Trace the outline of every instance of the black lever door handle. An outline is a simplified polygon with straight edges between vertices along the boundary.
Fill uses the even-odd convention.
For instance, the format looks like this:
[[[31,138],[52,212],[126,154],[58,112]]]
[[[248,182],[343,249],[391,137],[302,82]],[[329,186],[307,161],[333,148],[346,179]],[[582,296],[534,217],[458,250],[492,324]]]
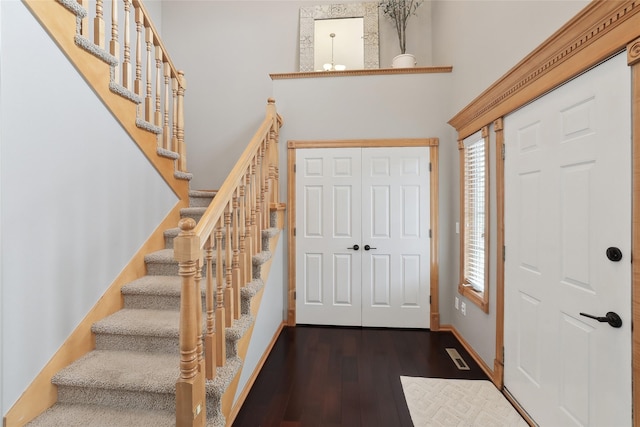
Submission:
[[[590,318],[594,319],[600,322],[607,322],[611,326],[615,328],[620,328],[622,325],[622,320],[619,315],[614,312],[607,312],[605,316],[601,317],[588,314],[580,312],[580,315]]]
[[[359,245],[356,244],[351,247],[350,247],[346,249],[351,249],[356,251],[359,250]]]
[[[365,251],[369,251],[371,249],[376,249],[378,248],[372,247],[369,245],[365,245],[364,248]]]

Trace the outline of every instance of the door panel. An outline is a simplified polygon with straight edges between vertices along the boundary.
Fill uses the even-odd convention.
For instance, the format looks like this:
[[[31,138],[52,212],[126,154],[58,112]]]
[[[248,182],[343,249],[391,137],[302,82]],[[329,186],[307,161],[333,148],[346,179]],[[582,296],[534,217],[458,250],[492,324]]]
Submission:
[[[624,55],[619,55],[505,118],[505,139],[506,143],[505,176],[505,386],[540,425],[621,426],[631,425],[631,273],[630,264],[631,228],[630,78]],[[623,319],[622,328],[615,328],[580,315],[581,311],[603,317],[609,310],[618,313]],[[609,246],[619,247],[625,255],[621,262],[610,262],[604,254]]]
[[[430,263],[429,246],[429,149],[425,147],[407,147],[402,148],[367,148],[362,150],[362,189],[363,193],[362,242],[376,249],[362,252],[364,267],[371,264],[372,268],[363,267],[362,286],[362,326],[429,328],[429,267]]]
[[[297,173],[296,200],[303,202],[296,210],[296,228],[301,231],[296,238],[296,276],[297,287],[296,310],[297,322],[303,324],[327,324],[351,326],[361,325],[361,290],[360,283],[361,259],[360,252],[348,249],[361,242],[360,215],[360,149],[315,149],[311,150],[297,150],[297,164],[301,166]]]

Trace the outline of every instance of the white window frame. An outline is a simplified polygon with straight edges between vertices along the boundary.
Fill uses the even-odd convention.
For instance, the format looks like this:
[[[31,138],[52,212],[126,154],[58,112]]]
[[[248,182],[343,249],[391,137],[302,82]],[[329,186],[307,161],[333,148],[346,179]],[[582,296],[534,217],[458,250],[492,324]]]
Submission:
[[[488,288],[489,255],[489,130],[487,125],[480,131],[459,142],[460,164],[460,278],[458,289],[459,293],[481,308],[487,314],[489,310]]]

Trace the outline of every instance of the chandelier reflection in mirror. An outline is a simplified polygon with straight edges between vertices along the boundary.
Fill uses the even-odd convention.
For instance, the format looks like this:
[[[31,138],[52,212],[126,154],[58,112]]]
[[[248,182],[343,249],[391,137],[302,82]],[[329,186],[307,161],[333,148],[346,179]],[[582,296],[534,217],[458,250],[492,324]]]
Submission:
[[[337,19],[327,19],[315,20],[314,25],[314,37],[315,41],[314,58],[314,71],[338,71],[359,69],[363,69],[363,39],[364,31],[363,18],[339,18]]]
[[[346,68],[346,66],[342,64],[335,64],[334,57],[334,42],[336,35],[335,33],[330,33],[329,35],[331,39],[331,63],[325,63],[323,66],[323,70],[326,71],[344,71]]]

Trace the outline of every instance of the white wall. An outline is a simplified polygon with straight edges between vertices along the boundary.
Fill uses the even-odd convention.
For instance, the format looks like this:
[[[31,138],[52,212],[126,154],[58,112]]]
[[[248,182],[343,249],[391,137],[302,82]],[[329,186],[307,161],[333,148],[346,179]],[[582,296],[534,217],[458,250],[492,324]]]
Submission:
[[[280,233],[277,249],[272,253],[273,260],[268,279],[264,291],[259,311],[256,317],[252,337],[247,351],[234,401],[238,399],[261,358],[285,318],[284,295],[286,295],[287,285],[284,274],[284,243],[287,235]]]
[[[1,360],[2,414],[6,412],[107,288],[141,245],[174,205],[177,198],[20,1],[1,1],[1,49],[0,147],[1,245],[2,259],[0,283],[1,300],[2,352]]]
[[[449,95],[452,101],[452,116],[480,94],[484,90],[504,74],[589,3],[589,0],[434,0],[432,5],[433,43],[433,59],[435,64],[453,65],[455,85]]]
[[[186,140],[190,171],[194,173],[193,188],[218,188],[263,118],[267,98],[273,93],[269,73],[296,72],[299,68],[299,7],[333,2],[310,0],[305,1],[163,1],[162,32],[165,43],[176,66],[185,70],[188,86],[185,96],[186,124]],[[409,32],[420,33],[408,42],[408,47],[417,57],[419,64],[429,66],[431,59],[430,27],[419,23],[430,19],[430,4],[424,3],[410,23]],[[389,67],[393,56],[399,53],[395,31],[388,20],[380,18],[380,47],[382,67]],[[210,161],[216,158],[229,159],[223,164],[215,164]]]

